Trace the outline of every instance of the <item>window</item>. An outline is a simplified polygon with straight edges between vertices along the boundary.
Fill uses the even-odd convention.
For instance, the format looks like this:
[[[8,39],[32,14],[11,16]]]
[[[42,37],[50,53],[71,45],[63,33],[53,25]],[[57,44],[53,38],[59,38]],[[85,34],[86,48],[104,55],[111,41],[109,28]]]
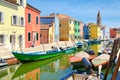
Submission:
[[[0,12],[0,23],[4,23],[4,19],[3,12]]]
[[[15,15],[13,15],[12,18],[12,23],[13,25],[17,25],[18,17]]]
[[[38,33],[36,33],[36,40],[38,40]]]
[[[61,27],[61,24],[59,24],[59,27]]]
[[[22,17],[20,17],[20,26],[24,26],[24,18]]]
[[[75,29],[75,32],[77,32],[77,29]]]
[[[36,17],[36,24],[38,24],[38,17]]]
[[[28,21],[30,24],[31,20],[31,15],[32,14],[28,13]]]
[[[70,25],[72,23],[71,19],[70,21]]]
[[[6,39],[5,35],[1,34],[0,35],[0,45],[5,45],[5,41]]]
[[[23,6],[23,0],[20,0],[20,6]]]
[[[10,43],[12,43],[12,35],[10,35]]]
[[[29,33],[28,31],[28,41],[30,41],[31,35],[30,31]]]

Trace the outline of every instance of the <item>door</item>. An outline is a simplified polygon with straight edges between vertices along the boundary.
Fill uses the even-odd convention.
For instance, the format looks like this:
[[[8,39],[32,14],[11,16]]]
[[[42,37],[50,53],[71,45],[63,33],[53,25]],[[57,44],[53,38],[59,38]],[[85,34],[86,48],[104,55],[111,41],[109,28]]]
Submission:
[[[10,35],[10,41],[12,50],[15,50],[16,40],[15,35]]]

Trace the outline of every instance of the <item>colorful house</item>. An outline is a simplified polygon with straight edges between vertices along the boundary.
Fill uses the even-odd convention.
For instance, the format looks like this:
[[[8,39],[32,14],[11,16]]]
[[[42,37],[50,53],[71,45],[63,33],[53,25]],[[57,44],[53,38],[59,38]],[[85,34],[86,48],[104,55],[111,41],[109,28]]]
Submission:
[[[70,41],[74,36],[74,20],[70,17],[66,15],[62,14],[60,14],[58,15],[60,26],[59,24],[60,30],[60,41]]]
[[[26,48],[36,46],[40,45],[40,10],[39,10],[35,8],[29,4],[28,3],[25,9],[25,19],[26,17],[25,22],[26,22],[25,29],[25,47],[28,47]]]
[[[76,20],[74,22],[74,32],[75,40],[79,40],[80,38],[80,21]]]
[[[115,38],[119,36],[120,28],[110,28],[110,38]]]
[[[89,26],[86,24],[84,24],[83,29],[83,38],[85,39],[89,39],[90,38],[89,33]]]
[[[83,22],[79,22],[80,26],[79,25],[80,29],[80,39],[83,39]]]
[[[49,35],[48,33],[49,37],[49,38],[50,41],[47,42],[57,42],[59,41],[59,21],[57,15],[58,14],[51,14],[48,16],[42,16],[40,19],[41,24],[44,26],[45,25],[49,26],[50,31],[49,29]],[[51,36],[53,38],[52,41],[50,39],[51,39]],[[51,29],[50,27],[51,25],[52,27]],[[42,29],[41,28],[41,30],[42,30]],[[44,35],[44,34],[43,33],[43,35]]]
[[[0,45],[4,46],[11,50],[11,48],[15,50],[16,49],[20,47],[18,46],[22,46],[24,47],[25,42],[24,38],[25,40],[25,16],[24,12],[25,14],[25,9],[24,9],[26,5],[26,0],[0,0]]]
[[[74,19],[71,18],[70,21],[69,25],[69,29],[70,41],[72,37],[73,40],[75,38],[74,35]]]
[[[101,37],[100,27],[98,25],[91,23],[87,26],[89,26],[89,29],[90,39],[94,40],[95,39],[100,39]]]
[[[41,24],[41,30],[40,28],[41,34],[41,43],[53,43],[54,41],[54,26],[55,26],[53,22],[50,24]]]

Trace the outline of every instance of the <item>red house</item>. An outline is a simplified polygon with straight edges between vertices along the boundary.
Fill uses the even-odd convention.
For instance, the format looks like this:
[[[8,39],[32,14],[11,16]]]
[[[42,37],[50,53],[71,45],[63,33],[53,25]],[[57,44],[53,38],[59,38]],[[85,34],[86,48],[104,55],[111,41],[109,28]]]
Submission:
[[[110,38],[115,38],[119,36],[118,32],[119,33],[120,32],[120,28],[110,28]]]
[[[25,9],[25,20],[26,18],[25,22],[26,20],[25,29],[25,47],[27,47],[25,48],[32,47],[40,45],[40,13],[41,11],[35,8],[29,4],[28,3]]]

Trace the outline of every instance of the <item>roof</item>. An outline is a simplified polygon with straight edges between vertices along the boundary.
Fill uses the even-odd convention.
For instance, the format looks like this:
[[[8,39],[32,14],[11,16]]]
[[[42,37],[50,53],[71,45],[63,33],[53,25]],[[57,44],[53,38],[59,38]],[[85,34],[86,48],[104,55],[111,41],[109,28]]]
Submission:
[[[40,17],[40,23],[43,24],[52,24],[54,21],[55,20],[54,17]]]
[[[27,3],[27,7],[29,7],[39,12],[42,12],[40,10],[34,7]]]
[[[58,14],[58,16],[57,14],[58,18],[70,18],[70,16],[63,14]]]
[[[52,15],[48,15],[50,16],[41,16],[41,18],[54,18],[56,16]]]

